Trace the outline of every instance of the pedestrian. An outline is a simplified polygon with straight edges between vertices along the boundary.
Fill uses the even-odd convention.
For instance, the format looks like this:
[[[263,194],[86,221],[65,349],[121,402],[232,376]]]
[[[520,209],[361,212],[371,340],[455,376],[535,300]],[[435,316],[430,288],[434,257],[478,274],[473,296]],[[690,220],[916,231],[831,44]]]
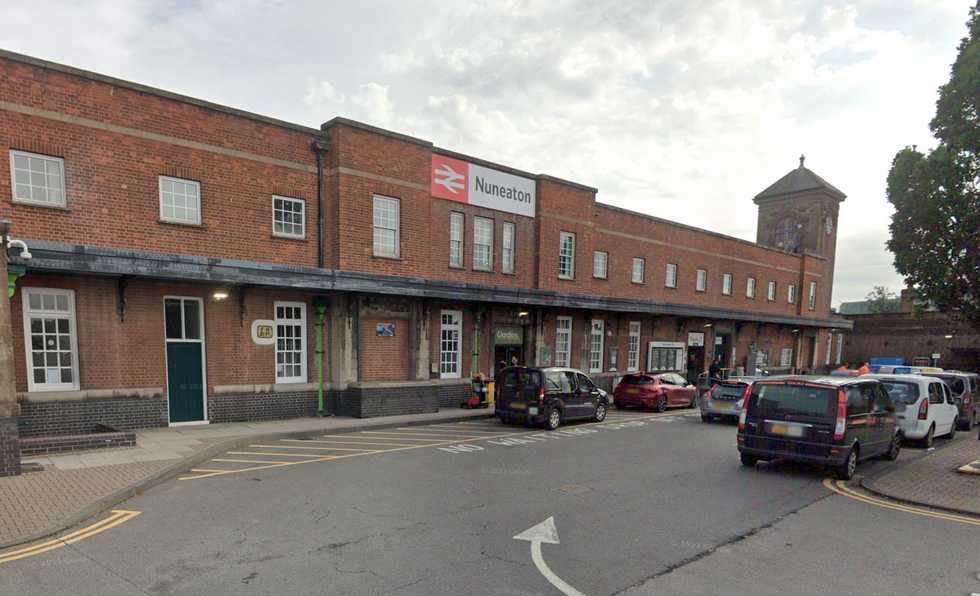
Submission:
[[[501,360],[497,365],[496,377],[495,381],[499,384],[499,382],[505,368],[507,368],[507,363],[505,360]]]
[[[810,372],[809,368],[805,367],[802,368],[801,373],[803,375],[809,375],[810,373]]]
[[[845,372],[849,370],[849,363],[846,362],[837,369],[836,370],[841,372]]]
[[[859,376],[869,374],[871,374],[871,371],[869,367],[869,364],[870,363],[866,362],[859,368],[858,373]]]
[[[716,358],[712,363],[709,368],[709,376],[713,378],[719,379],[721,377],[721,373],[720,358]]]

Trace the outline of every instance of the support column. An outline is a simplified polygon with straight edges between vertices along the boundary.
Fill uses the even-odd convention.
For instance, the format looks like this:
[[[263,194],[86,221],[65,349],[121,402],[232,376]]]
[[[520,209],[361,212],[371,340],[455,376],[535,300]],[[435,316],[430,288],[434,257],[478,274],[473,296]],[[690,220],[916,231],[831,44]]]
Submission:
[[[21,409],[16,400],[16,388],[14,378],[14,354],[9,292],[0,292],[0,346],[0,477],[21,475],[21,464],[18,419]],[[6,278],[8,261],[7,256],[7,241],[11,226],[10,221],[0,219],[0,269]]]

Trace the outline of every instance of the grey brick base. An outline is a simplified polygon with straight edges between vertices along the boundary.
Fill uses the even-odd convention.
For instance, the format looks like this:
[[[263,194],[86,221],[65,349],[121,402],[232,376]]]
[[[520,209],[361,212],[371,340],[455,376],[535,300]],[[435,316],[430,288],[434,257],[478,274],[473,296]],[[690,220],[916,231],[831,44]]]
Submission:
[[[154,427],[164,427],[168,425],[168,406],[166,397],[149,397],[145,398],[111,398],[58,402],[22,402],[22,413],[20,419],[20,434],[25,437],[35,437],[59,435],[79,435],[95,432],[100,422],[127,430]]]
[[[18,418],[4,418],[0,420],[0,477],[11,476],[16,476],[21,474],[21,455],[18,424]]]
[[[304,391],[289,393],[283,392],[271,393],[221,394],[210,396],[208,401],[209,411],[209,420],[213,423],[273,420],[307,417],[316,415],[318,410],[318,391]],[[334,398],[333,392],[324,391],[324,408],[327,414],[332,413],[331,408]]]

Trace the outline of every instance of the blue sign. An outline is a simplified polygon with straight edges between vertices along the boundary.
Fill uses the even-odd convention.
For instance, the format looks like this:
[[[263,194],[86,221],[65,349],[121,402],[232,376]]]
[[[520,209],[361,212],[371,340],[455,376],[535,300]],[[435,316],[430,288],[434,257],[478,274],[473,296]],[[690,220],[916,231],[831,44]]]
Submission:
[[[378,324],[377,327],[376,335],[382,337],[395,337],[395,324],[393,323],[391,324]]]

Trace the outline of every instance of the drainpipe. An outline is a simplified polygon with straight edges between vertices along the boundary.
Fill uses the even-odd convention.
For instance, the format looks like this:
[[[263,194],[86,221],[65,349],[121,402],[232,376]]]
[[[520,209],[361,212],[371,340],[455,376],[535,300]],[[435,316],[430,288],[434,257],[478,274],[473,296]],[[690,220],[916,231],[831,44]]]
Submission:
[[[317,158],[318,194],[318,268],[323,269],[325,266],[325,199],[323,163],[323,155],[330,150],[331,146],[329,142],[319,139],[312,139],[312,146]]]
[[[474,346],[473,355],[472,374],[479,374],[479,338],[480,326],[482,325],[484,312],[482,308],[478,307],[474,313]]]
[[[324,417],[324,409],[323,390],[324,386],[323,367],[324,359],[323,340],[323,330],[325,325],[324,320],[327,308],[331,305],[329,299],[318,295],[313,301],[313,305],[316,311],[317,317],[317,321],[315,325],[317,329],[317,351],[319,392],[318,395],[318,417]]]

